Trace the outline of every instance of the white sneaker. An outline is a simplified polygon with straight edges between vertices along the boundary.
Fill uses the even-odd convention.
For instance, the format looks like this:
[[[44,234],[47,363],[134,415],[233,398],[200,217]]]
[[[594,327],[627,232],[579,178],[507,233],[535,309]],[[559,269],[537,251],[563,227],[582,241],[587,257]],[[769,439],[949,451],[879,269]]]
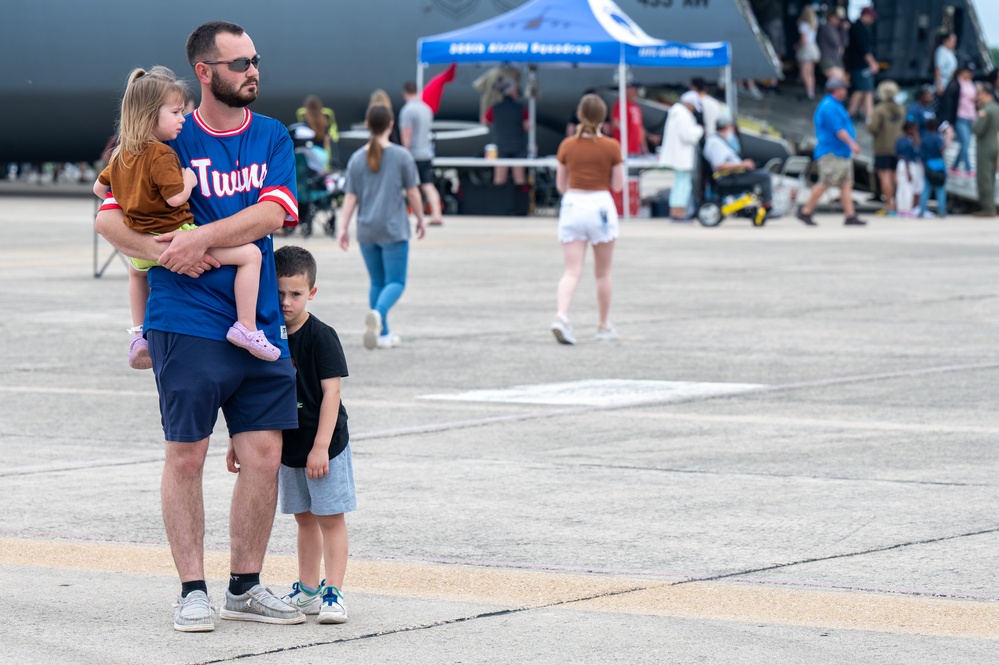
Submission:
[[[372,349],[376,348],[382,325],[381,315],[377,310],[371,309],[365,316],[365,331],[363,335],[363,344],[366,349]]]
[[[561,314],[557,314],[557,318],[551,325],[551,330],[554,336],[559,343],[573,346],[576,342],[569,319]]]
[[[932,218],[936,218],[937,215],[927,210],[928,211],[923,211],[920,216],[923,218],[931,219]]]
[[[618,335],[612,325],[608,324],[605,328],[598,328],[594,338],[599,341],[614,341],[619,339]]]
[[[191,592],[185,597],[180,598],[175,606],[177,610],[174,617],[174,629],[181,632],[212,632],[215,628],[212,618],[212,611],[207,594],[203,591],[197,590]]]
[[[322,598],[322,604],[318,613],[317,623],[324,624],[341,624],[347,621],[348,615],[341,592],[336,587],[330,586],[326,586]]]
[[[314,615],[318,614],[322,603],[322,593],[325,579],[320,584],[318,589],[313,593],[310,593],[301,588],[300,582],[296,581],[292,586],[292,591],[281,598],[283,602],[306,615]]]
[[[376,343],[377,348],[384,349],[398,347],[401,343],[401,338],[397,335],[389,333],[389,334],[379,336]]]

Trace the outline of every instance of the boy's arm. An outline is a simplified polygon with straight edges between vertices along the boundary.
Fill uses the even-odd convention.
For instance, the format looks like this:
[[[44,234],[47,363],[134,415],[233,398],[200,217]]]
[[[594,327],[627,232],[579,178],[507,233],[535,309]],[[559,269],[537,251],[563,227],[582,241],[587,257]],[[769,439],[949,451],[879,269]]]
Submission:
[[[319,420],[312,450],[310,451],[307,461],[307,477],[312,478],[319,478],[328,476],[329,450],[338,417],[340,404],[340,377],[320,380],[323,396],[319,412]]]

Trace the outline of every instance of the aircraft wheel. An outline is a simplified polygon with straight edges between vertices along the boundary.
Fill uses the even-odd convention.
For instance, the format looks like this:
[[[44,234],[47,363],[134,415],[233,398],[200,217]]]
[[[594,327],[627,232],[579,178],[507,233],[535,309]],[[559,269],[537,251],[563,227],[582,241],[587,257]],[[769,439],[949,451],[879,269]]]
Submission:
[[[713,202],[708,201],[700,205],[697,211],[697,219],[704,227],[713,227],[719,225],[723,218],[719,205]]]

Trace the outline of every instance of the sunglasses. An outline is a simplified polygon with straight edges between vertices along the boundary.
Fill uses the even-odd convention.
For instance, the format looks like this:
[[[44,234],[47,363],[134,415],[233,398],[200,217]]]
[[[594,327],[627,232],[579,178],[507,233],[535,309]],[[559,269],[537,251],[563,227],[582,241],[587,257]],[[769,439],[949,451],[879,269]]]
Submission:
[[[242,73],[247,71],[251,65],[258,69],[261,57],[257,54],[252,58],[248,58],[244,57],[228,61],[203,61],[203,64],[210,65],[219,65],[223,64],[227,65],[228,69],[233,72]]]

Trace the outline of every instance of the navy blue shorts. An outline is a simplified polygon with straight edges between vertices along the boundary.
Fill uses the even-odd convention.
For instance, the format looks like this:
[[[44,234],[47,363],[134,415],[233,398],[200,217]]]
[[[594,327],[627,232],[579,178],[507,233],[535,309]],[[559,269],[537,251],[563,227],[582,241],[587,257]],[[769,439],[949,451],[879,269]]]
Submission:
[[[874,82],[874,76],[869,67],[865,66],[864,68],[855,70],[851,73],[851,82],[853,90],[857,92],[869,92],[874,91],[875,87]]]
[[[213,431],[220,407],[226,420],[230,436],[244,432],[293,429],[298,427],[295,371],[290,357],[271,362],[255,358],[249,352],[226,341],[217,341],[181,334],[150,330],[146,334],[159,396],[162,423],[166,441],[195,442],[208,438]]]
[[[421,185],[426,184],[434,184],[435,181],[432,160],[416,160],[417,169]]]

